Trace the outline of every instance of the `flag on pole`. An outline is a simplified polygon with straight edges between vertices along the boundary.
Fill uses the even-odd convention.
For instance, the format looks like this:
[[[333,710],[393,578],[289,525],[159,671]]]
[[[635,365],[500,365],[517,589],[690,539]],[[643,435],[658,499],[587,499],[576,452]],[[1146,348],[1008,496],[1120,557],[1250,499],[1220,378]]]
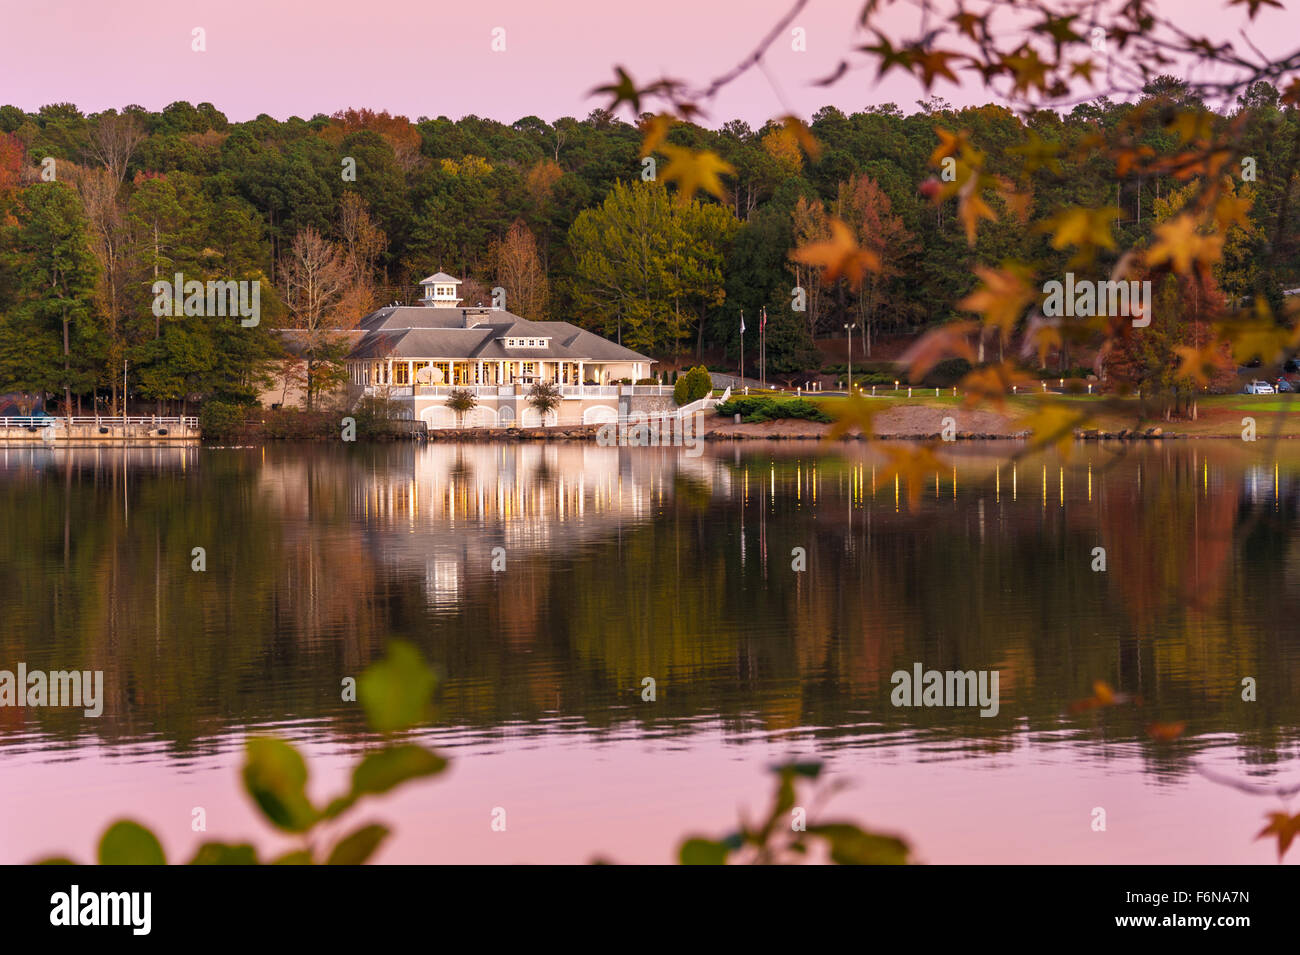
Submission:
[[[766,313],[766,307],[764,306],[761,311],[760,324],[760,333],[764,332],[767,318]]]
[[[743,309],[740,313],[740,333],[743,337],[745,330],[745,326],[743,316]]]

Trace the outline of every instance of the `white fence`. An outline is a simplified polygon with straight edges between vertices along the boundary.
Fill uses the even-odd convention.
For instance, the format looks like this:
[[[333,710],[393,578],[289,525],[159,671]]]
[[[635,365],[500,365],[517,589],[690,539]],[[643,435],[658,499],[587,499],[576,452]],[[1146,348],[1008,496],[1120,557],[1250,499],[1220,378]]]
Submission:
[[[198,416],[170,417],[142,416],[114,417],[79,416],[65,417],[42,416],[30,416],[26,417],[0,417],[0,427],[80,427],[84,426],[118,428],[129,426],[168,427],[176,426],[196,429],[198,425]]]

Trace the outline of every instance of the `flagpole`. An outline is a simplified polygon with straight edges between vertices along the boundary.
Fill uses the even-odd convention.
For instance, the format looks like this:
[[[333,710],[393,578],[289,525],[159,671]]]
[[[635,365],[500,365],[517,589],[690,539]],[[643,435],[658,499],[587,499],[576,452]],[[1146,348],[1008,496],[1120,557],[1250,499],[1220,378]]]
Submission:
[[[764,306],[762,311],[762,315],[760,321],[760,370],[762,387],[766,389],[765,358],[765,336],[766,314],[766,307]]]
[[[743,387],[744,371],[743,338],[745,327],[743,317],[743,308],[740,313],[740,349],[739,364],[741,384]]]

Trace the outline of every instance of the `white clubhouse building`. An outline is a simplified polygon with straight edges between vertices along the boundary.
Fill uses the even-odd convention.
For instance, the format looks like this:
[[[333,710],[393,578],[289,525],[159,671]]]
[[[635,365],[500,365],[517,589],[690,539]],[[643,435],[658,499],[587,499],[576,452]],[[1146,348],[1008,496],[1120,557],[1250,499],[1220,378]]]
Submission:
[[[635,383],[650,376],[654,360],[569,323],[528,321],[499,308],[460,307],[456,278],[441,272],[425,278],[419,306],[391,305],[364,317],[345,361],[349,381],[358,392],[411,402],[411,417],[426,421],[431,428],[455,427],[456,415],[445,404],[452,389],[471,389],[478,399],[478,406],[466,414],[464,424],[471,427],[537,426],[543,423],[537,412],[527,404],[527,392],[536,381],[559,384],[564,398],[559,414],[552,412],[547,423],[564,422],[602,423],[616,419],[620,393],[670,394],[670,389],[618,387],[621,382]]]

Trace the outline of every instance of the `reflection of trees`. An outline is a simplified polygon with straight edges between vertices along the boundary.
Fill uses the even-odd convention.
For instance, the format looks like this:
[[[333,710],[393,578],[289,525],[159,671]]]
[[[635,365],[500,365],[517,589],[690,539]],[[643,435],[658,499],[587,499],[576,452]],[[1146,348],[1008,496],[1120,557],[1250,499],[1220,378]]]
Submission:
[[[30,667],[104,669],[106,715],[90,722],[75,712],[51,708],[31,711],[27,718],[52,731],[161,735],[182,742],[248,719],[278,718],[318,710],[323,693],[336,693],[342,675],[356,673],[377,645],[375,575],[355,537],[333,532],[349,520],[347,486],[338,467],[321,467],[310,454],[297,461],[283,486],[259,487],[260,452],[221,451],[187,459],[187,466],[122,468],[120,456],[106,455],[71,464],[72,481],[50,472],[9,472],[0,484],[0,600],[9,611],[0,646],[4,661],[26,661]],[[206,548],[206,573],[190,570],[194,547]]]
[[[1106,738],[1133,739],[1154,719],[1190,719],[1193,746],[1199,722],[1237,732],[1264,757],[1299,721],[1293,627],[1296,501],[1288,486],[1250,498],[1241,482],[1254,460],[1221,446],[1138,449],[1106,468],[1090,448],[1066,464],[1025,462],[1014,478],[977,452],[957,456],[959,494],[944,474],[914,509],[896,504],[891,481],[871,492],[871,451],[772,462],[763,452],[662,470],[641,470],[652,454],[595,456],[617,472],[573,471],[582,454],[550,458],[538,447],[468,449],[446,464],[456,502],[436,485],[421,487],[409,447],[204,452],[185,467],[138,468],[125,485],[111,458],[61,471],[11,470],[0,481],[0,597],[10,612],[0,643],[5,659],[35,666],[103,668],[110,697],[106,716],[89,730],[109,735],[153,732],[182,743],[242,722],[350,713],[339,701],[339,679],[357,673],[387,634],[423,645],[445,676],[440,716],[450,723],[492,728],[561,714],[597,726],[711,716],[733,729],[815,727],[828,736],[917,729],[940,733],[974,748],[1012,745],[1017,731],[1098,722]],[[985,721],[972,710],[890,708],[890,673],[918,661],[933,669],[1000,669],[1003,716]],[[1145,707],[1065,718],[1066,703],[1087,694],[1095,678],[1144,697]],[[424,577],[434,545],[458,570],[454,598],[432,606]],[[86,720],[47,709],[28,717],[53,732],[85,732]],[[1256,705],[1239,704],[1239,679],[1249,674],[1269,686]],[[507,573],[491,572],[489,548],[505,543],[510,555]],[[188,570],[194,546],[207,547],[207,573]],[[640,701],[641,679],[658,682],[658,703]],[[1089,570],[1095,546],[1107,548],[1108,572]],[[524,496],[497,500],[492,474]],[[807,549],[807,572],[790,570],[794,547]],[[1177,770],[1180,748],[1167,748],[1158,764]],[[545,488],[531,480],[540,466],[554,469]],[[1300,472],[1300,453],[1280,473]]]

